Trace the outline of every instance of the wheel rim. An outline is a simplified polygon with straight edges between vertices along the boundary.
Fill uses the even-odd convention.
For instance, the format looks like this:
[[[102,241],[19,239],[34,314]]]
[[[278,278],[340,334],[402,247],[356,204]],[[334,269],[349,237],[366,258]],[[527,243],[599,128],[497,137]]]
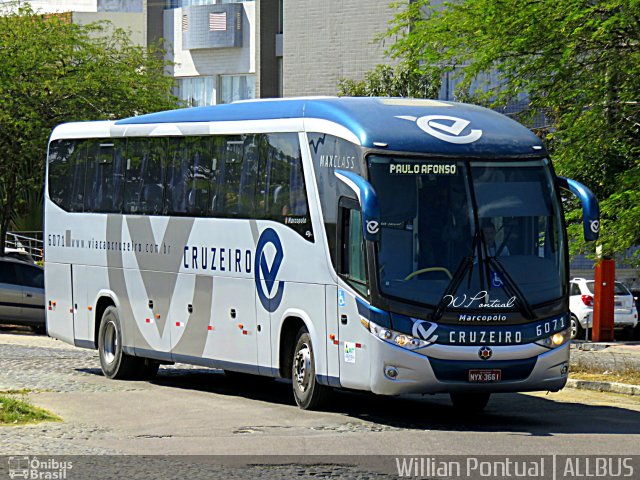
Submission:
[[[114,321],[109,321],[105,326],[102,345],[103,349],[103,356],[105,361],[110,365],[115,360],[118,342],[117,333],[116,327]]]
[[[304,343],[297,351],[294,362],[294,378],[297,387],[301,392],[305,392],[308,389],[310,381],[311,361],[311,351],[308,344]]]
[[[570,326],[570,333],[571,339],[575,339],[576,337],[578,332],[578,328],[576,319],[572,318],[571,317]]]

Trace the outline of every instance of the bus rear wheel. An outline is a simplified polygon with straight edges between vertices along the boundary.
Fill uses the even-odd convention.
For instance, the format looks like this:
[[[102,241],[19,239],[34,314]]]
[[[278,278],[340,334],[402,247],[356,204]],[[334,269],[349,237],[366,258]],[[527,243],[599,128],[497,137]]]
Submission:
[[[455,409],[459,410],[463,413],[478,413],[484,410],[490,398],[491,393],[478,392],[476,393],[451,393],[450,396],[452,402]]]
[[[292,380],[294,397],[297,405],[301,408],[307,410],[315,410],[326,404],[330,393],[330,388],[320,384],[316,381],[314,353],[310,335],[304,326],[298,333],[293,355],[291,376]]]
[[[128,355],[123,350],[123,342],[121,322],[116,308],[112,306],[108,306],[104,311],[100,325],[98,340],[98,349],[102,372],[107,378],[114,379],[149,379],[154,377],[158,369],[158,364],[148,360]]]

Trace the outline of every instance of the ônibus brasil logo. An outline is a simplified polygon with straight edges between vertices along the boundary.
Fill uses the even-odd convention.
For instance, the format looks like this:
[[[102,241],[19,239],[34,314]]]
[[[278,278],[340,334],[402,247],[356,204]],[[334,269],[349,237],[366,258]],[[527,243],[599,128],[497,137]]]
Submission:
[[[397,116],[397,118],[416,122],[417,126],[426,133],[445,142],[456,144],[467,144],[472,143],[480,139],[483,132],[479,129],[472,129],[465,135],[461,135],[470,124],[468,120],[450,116],[442,115],[429,115],[418,118],[413,116]]]
[[[279,306],[282,300],[284,288],[284,282],[279,280],[274,294],[274,289],[276,282],[276,278],[284,258],[284,254],[281,241],[276,232],[271,228],[267,228],[262,233],[258,241],[256,249],[254,268],[255,280],[258,296],[263,307],[270,312],[274,312]],[[264,250],[268,245],[272,245],[275,250],[275,255],[270,267]]]

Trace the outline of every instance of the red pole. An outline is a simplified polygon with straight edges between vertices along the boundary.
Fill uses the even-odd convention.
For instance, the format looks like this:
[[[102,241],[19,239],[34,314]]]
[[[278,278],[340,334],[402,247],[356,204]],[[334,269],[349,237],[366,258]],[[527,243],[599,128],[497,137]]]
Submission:
[[[593,327],[592,337],[594,342],[603,341],[614,341],[614,293],[615,271],[615,260],[609,259],[602,259],[597,264],[595,270],[593,319],[592,327]]]

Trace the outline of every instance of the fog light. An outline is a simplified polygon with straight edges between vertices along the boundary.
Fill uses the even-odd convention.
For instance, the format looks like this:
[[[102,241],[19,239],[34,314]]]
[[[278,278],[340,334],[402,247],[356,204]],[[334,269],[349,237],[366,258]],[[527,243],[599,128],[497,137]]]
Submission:
[[[396,368],[394,367],[386,367],[385,370],[385,375],[390,378],[393,379],[397,378],[398,374],[398,372]]]
[[[553,345],[557,346],[561,345],[564,341],[564,335],[561,333],[557,333],[552,336],[552,341]]]
[[[400,346],[404,346],[410,342],[410,338],[405,335],[399,335],[395,338],[395,342]]]
[[[567,366],[566,364],[562,366],[561,371],[561,375],[567,375],[567,374],[569,370],[568,364]]]

